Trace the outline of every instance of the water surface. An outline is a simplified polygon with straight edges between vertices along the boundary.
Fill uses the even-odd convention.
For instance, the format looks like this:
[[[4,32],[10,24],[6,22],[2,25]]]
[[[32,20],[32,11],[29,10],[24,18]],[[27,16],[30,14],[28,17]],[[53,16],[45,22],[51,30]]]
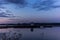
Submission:
[[[0,29],[0,33],[6,33],[11,32],[11,33],[16,32],[20,33],[22,36],[21,35],[21,40],[60,40],[60,27],[54,27],[52,28],[46,28],[42,29],[38,28],[37,29],[35,28],[33,32],[29,31],[31,30],[26,28],[25,29],[17,28],[18,29],[14,28],[16,29],[12,28],[2,29]],[[10,34],[10,35],[11,35],[12,34]]]

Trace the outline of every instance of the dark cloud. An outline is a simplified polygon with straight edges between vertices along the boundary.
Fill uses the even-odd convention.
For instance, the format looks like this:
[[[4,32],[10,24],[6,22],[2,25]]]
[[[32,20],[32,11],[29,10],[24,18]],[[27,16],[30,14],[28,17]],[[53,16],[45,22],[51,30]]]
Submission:
[[[0,5],[5,4],[9,4],[4,0],[0,0]]]
[[[9,14],[2,12],[0,13],[0,17],[15,17],[11,14]]]
[[[3,5],[12,3],[15,4],[20,7],[25,7],[27,3],[26,0],[0,0],[0,6]]]
[[[0,7],[0,17],[16,17],[12,14],[9,13],[13,13],[12,12],[8,10],[3,10],[7,8],[4,7]]]
[[[9,17],[4,14],[6,13],[0,13],[0,17]]]
[[[33,5],[33,8],[35,8],[39,10],[50,10],[51,9],[60,7],[60,6],[55,5],[53,5],[57,2],[53,0],[41,0],[37,2],[36,1]]]
[[[55,0],[37,0],[35,3],[32,3],[32,7],[39,10],[45,10],[46,11],[46,10],[50,10],[54,8],[59,8],[60,6],[54,5],[56,2]],[[16,4],[18,7],[25,7],[26,6],[27,7],[27,4],[29,5],[28,1],[25,0],[2,0],[2,1],[0,1],[0,7],[2,4],[9,4],[9,3]],[[30,6],[29,7],[30,7]]]
[[[5,0],[6,2],[15,4],[19,6],[25,6],[27,4],[26,0]]]
[[[25,0],[5,0],[8,2],[18,4],[24,4],[25,2]]]
[[[7,17],[16,17],[13,14],[8,14],[13,12],[10,11],[6,9],[7,8],[1,5],[9,4],[8,2],[6,2],[6,0],[2,0],[2,1],[0,1],[0,17],[6,17],[7,18]],[[4,10],[6,11],[4,12]],[[6,9],[6,10],[5,9]]]

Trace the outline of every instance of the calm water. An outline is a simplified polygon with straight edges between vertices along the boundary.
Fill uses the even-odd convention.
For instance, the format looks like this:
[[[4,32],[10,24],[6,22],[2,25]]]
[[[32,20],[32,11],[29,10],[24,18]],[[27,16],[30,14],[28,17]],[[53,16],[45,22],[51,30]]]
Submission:
[[[31,33],[30,29],[16,29],[12,28],[4,29],[0,29],[0,33],[6,33],[11,32],[11,33],[16,32],[20,33],[21,35],[22,33],[21,40],[60,40],[60,27],[54,27],[52,28],[48,28],[42,29],[38,28],[40,29],[34,29],[33,33],[32,31]],[[10,35],[11,35],[12,34],[10,34]]]

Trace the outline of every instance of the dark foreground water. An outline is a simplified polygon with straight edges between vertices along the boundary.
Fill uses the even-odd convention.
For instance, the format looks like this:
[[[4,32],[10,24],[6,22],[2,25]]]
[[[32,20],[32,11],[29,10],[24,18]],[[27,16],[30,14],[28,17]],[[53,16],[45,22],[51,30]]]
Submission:
[[[8,29],[0,29],[0,40],[5,40],[6,39],[6,40],[60,40],[60,27],[46,28],[45,29],[41,29],[39,28],[39,29],[34,29],[34,31],[32,32],[30,31],[30,29],[14,29],[14,28],[8,28]],[[1,39],[5,37],[5,39]],[[6,36],[4,36],[4,35],[6,35]],[[5,34],[4,33],[5,33]],[[3,35],[3,36],[2,36]],[[11,39],[10,38],[11,38]],[[14,38],[15,38],[15,39]],[[19,38],[19,39],[18,38]]]

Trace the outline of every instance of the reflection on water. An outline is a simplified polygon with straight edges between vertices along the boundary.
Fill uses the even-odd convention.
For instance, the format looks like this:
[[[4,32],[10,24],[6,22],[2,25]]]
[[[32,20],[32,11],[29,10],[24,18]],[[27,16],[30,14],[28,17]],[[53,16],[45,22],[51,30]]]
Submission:
[[[39,29],[34,29],[33,33],[32,31],[31,33],[30,29],[19,29],[21,28],[18,29],[14,28],[16,29],[12,28],[4,29],[0,29],[0,40],[6,40],[4,39],[9,40],[60,40],[60,27],[53,27],[55,28],[51,28]]]
[[[20,32],[16,32],[8,31],[10,32],[0,33],[0,40],[21,40],[22,34],[18,33]]]

